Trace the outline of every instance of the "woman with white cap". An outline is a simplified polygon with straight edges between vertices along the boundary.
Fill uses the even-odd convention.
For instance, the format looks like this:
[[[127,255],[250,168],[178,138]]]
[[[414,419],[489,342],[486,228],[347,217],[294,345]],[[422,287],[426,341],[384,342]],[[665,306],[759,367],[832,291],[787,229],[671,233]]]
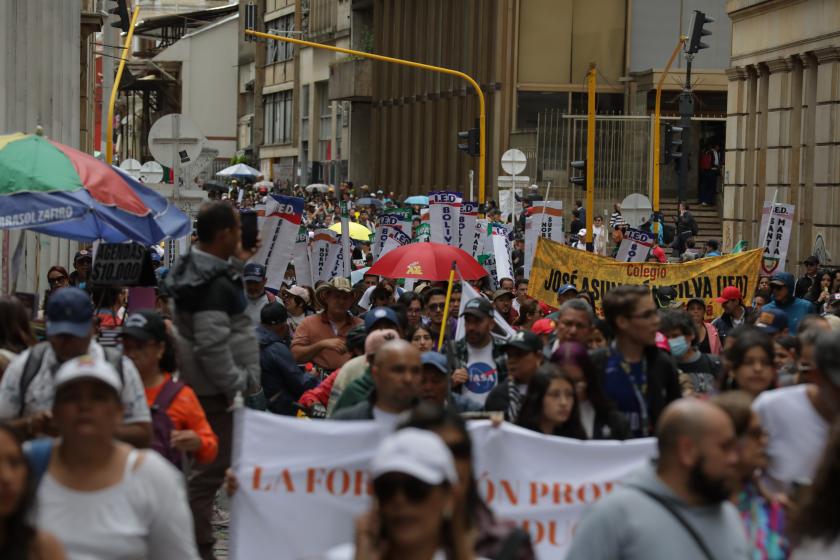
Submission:
[[[404,428],[384,439],[373,457],[370,466],[374,497],[371,510],[357,520],[355,543],[336,547],[327,553],[326,560],[363,559],[391,560],[400,559],[425,560],[473,560],[475,557],[465,531],[454,528],[452,523],[455,504],[454,486],[459,482],[452,453],[439,436],[431,432],[414,428]]]
[[[192,522],[183,481],[178,471],[155,452],[135,449],[115,439],[115,431],[123,416],[120,394],[122,383],[116,370],[105,361],[84,356],[65,362],[54,375],[55,395],[52,412],[60,436],[44,456],[43,465],[35,468],[43,473],[37,493],[37,526],[56,536],[63,545],[70,560],[95,558],[102,560],[133,558],[153,558],[157,560],[198,559]]]

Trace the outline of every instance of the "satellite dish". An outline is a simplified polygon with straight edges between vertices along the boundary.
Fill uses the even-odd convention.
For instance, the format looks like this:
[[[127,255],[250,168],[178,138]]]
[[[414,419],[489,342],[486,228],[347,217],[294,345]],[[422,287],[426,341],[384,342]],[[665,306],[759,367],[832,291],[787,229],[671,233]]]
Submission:
[[[520,175],[525,170],[527,163],[527,159],[524,153],[517,149],[510,149],[503,153],[501,160],[501,164],[504,171],[510,175]]]
[[[652,213],[652,206],[650,200],[642,194],[635,193],[627,196],[621,203],[621,209],[622,217],[629,226],[636,229],[649,220]]]
[[[149,161],[142,165],[140,169],[139,178],[145,183],[159,183],[163,176],[163,168],[157,161]]]
[[[120,163],[119,168],[126,172],[127,174],[136,179],[139,177],[141,169],[141,165],[139,161],[135,159],[129,158]]]
[[[185,168],[195,163],[201,152],[205,139],[195,123],[187,116],[177,113],[164,116],[157,120],[151,127],[148,138],[149,149],[156,161],[165,166],[172,168],[178,166]]]

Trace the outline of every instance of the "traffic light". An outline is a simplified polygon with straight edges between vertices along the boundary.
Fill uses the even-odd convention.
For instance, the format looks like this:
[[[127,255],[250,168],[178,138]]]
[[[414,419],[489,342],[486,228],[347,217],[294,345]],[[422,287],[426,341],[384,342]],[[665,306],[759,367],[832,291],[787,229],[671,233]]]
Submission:
[[[130,27],[131,18],[129,12],[128,6],[127,4],[128,0],[111,0],[117,4],[114,8],[108,9],[108,13],[114,15],[118,16],[119,20],[111,23],[111,26],[122,30],[122,31],[127,33]]]
[[[569,165],[571,169],[569,175],[569,181],[571,184],[581,186],[582,188],[586,188],[586,159],[580,160],[571,161]],[[575,171],[579,171],[579,175],[575,175]]]
[[[683,127],[666,124],[664,126],[664,162],[667,163],[674,159],[678,159],[682,157],[682,151],[683,138],[682,140]]]
[[[475,127],[468,130],[458,132],[458,149],[466,153],[471,156],[476,157],[480,156],[479,133],[479,129]]]
[[[702,49],[709,48],[708,44],[702,42],[702,38],[712,34],[712,32],[704,28],[705,24],[714,22],[713,18],[708,17],[705,13],[695,10],[689,26],[689,39],[686,45],[685,52],[689,54],[695,54]]]

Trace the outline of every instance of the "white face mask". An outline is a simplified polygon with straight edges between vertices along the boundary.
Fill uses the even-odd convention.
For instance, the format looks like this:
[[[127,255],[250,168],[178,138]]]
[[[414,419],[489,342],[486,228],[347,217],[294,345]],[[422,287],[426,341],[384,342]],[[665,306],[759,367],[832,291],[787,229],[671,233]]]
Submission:
[[[668,339],[669,346],[671,350],[671,354],[678,359],[685,355],[689,351],[689,346],[686,340],[685,336],[682,335],[677,337]]]

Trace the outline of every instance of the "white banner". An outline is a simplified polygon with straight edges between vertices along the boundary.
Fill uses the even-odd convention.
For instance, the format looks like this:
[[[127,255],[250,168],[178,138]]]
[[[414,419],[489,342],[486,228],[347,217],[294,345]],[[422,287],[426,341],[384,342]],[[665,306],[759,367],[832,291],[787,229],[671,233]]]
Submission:
[[[466,246],[469,247],[463,250],[471,254],[474,258],[478,259],[479,256],[484,254],[484,249],[485,239],[487,235],[487,230],[488,220],[484,218],[478,218],[476,221],[472,236],[472,244]]]
[[[476,222],[478,218],[478,210],[479,206],[478,202],[466,201],[461,204],[461,210],[459,220],[459,242],[458,247],[468,253],[470,253],[474,243]]]
[[[311,242],[310,255],[314,284],[321,280],[328,281],[335,265],[335,252],[331,249],[338,244],[338,237],[336,233],[328,229],[320,229],[315,231]],[[331,252],[333,260],[330,262]]]
[[[263,264],[266,268],[267,287],[277,290],[281,287],[288,265],[291,260],[294,246],[300,226],[304,207],[304,199],[279,195],[270,195],[266,200],[264,215],[260,232],[261,242],[260,249],[249,261]]]
[[[341,276],[349,279],[352,271],[351,261],[352,257],[352,250],[349,229],[349,217],[345,207],[341,215],[341,225],[342,231],[340,240],[342,249],[340,266]]]
[[[384,433],[375,422],[307,421],[242,408],[236,413],[232,464],[240,485],[232,501],[229,553],[232,560],[271,558],[277,560],[299,560],[322,557],[329,548],[354,541],[354,519],[370,507],[368,464]],[[589,506],[612,490],[617,482],[656,454],[654,438],[625,441],[582,441],[545,436],[506,423],[494,429],[488,421],[470,422],[478,492],[499,517],[512,520],[529,531],[539,558],[562,559],[569,547],[576,524]]]
[[[635,229],[628,229],[625,233],[615,258],[619,262],[645,262],[653,245],[654,239],[653,234]]]
[[[511,259],[510,232],[509,227],[503,224],[496,223],[492,223],[488,225],[488,233],[487,240],[489,244],[487,250],[493,255],[493,259],[495,263],[495,277],[497,286],[503,278],[514,279]]]
[[[292,263],[295,268],[296,285],[314,287],[312,269],[310,259],[308,232],[307,228],[304,226],[299,229],[293,250]]]
[[[526,217],[524,240],[524,277],[529,278],[538,237],[544,237],[559,243],[564,243],[563,201],[535,201],[532,205],[532,214]]]
[[[429,198],[429,208],[431,232],[431,242],[447,244],[458,248],[460,240],[460,209],[462,200],[460,192],[439,191],[430,193]]]
[[[784,271],[786,256],[791,237],[794,224],[795,206],[787,204],[765,202],[763,206],[760,231],[761,235],[760,240],[763,245],[764,249],[761,265],[761,275],[769,275]]]
[[[411,239],[405,232],[396,229],[392,229],[389,234],[387,239],[380,254],[380,258],[386,255],[387,253],[396,248],[411,243]]]
[[[379,224],[376,229],[374,239],[372,245],[372,250],[374,257],[374,261],[378,260],[382,249],[391,231],[395,229],[402,229],[403,223],[402,216],[395,213],[388,213],[380,216],[379,220]]]
[[[521,201],[522,195],[522,188],[516,188],[514,193],[514,189],[510,189],[510,183],[499,186],[498,197],[499,195],[499,208],[504,222],[511,221],[510,217],[512,211],[514,216],[519,216],[523,209],[523,205]],[[527,184],[527,178],[525,178],[525,183],[519,181],[520,177],[517,177],[517,184]],[[515,200],[518,196],[521,200]]]

